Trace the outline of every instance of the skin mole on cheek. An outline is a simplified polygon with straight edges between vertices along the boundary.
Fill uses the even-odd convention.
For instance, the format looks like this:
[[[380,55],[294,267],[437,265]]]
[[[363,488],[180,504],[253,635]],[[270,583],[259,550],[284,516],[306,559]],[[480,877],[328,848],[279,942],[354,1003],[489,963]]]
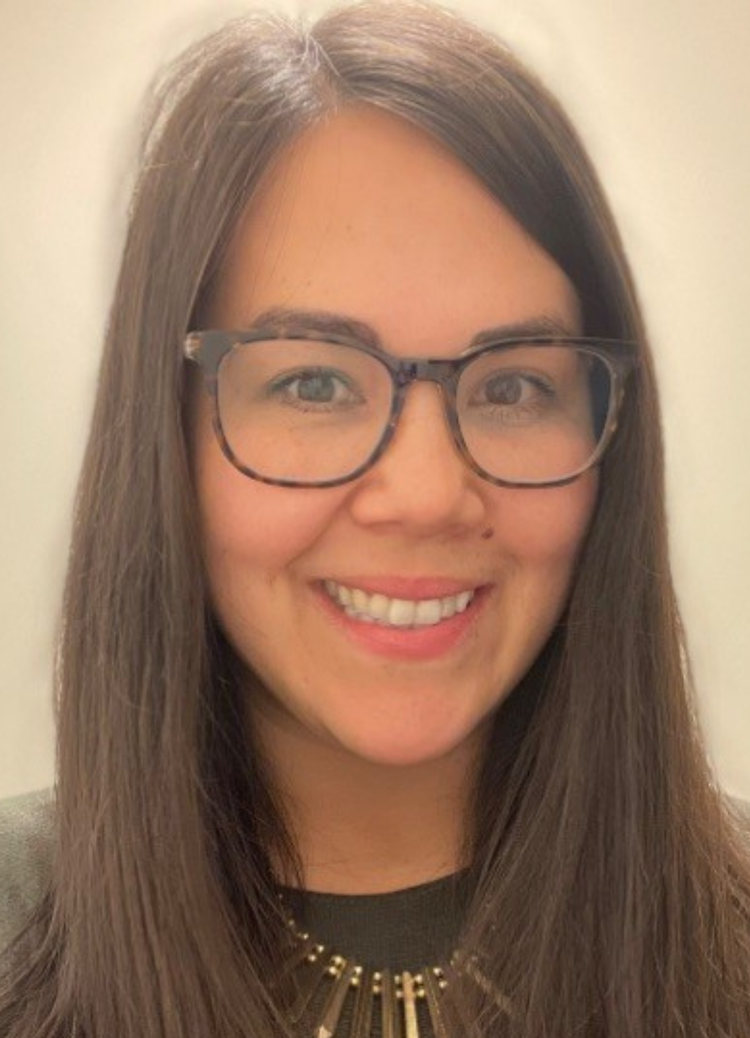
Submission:
[[[491,539],[494,535],[494,530],[492,527],[488,527],[487,529],[483,531],[481,535],[482,539]]]

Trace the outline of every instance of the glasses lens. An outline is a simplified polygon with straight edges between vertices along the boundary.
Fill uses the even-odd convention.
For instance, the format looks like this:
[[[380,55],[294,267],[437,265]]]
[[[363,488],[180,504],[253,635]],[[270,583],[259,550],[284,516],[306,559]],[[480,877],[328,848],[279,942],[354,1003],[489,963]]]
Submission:
[[[238,462],[265,478],[312,484],[345,477],[366,462],[375,451],[388,421],[393,388],[387,368],[373,357],[349,347],[323,341],[278,339],[236,345],[220,364],[218,384],[219,414],[225,438]]]
[[[612,393],[610,368],[604,360],[583,348],[546,346],[525,346],[482,354],[463,371],[458,387],[457,402],[459,423],[467,448],[482,469],[494,477],[520,483],[541,483],[571,476],[586,468],[598,450],[606,425]]]

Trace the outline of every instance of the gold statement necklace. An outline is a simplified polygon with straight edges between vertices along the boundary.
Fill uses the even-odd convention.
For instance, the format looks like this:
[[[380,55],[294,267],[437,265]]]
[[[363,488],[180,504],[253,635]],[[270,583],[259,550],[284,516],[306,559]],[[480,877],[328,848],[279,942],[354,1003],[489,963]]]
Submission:
[[[370,1038],[379,1019],[381,1038],[426,1038],[431,1033],[436,1038],[455,1038],[455,1028],[451,1027],[443,997],[453,971],[459,971],[469,977],[508,1015],[514,1015],[510,1000],[491,983],[481,970],[476,956],[467,956],[458,948],[445,966],[423,966],[414,972],[364,967],[352,958],[332,951],[298,926],[283,897],[279,894],[292,940],[292,949],[287,964],[287,976],[291,973],[295,980],[295,995],[289,1011],[290,1023],[298,1029],[313,1003],[322,1004],[317,1020],[306,1026],[301,1038]],[[351,1004],[348,1029],[344,1030],[345,1009]],[[418,1008],[426,1005],[428,1021]]]
[[[395,972],[387,968],[378,970],[364,967],[352,959],[333,952],[300,929],[287,908],[287,922],[294,944],[288,967],[295,977],[296,995],[289,1011],[290,1022],[298,1027],[312,1002],[317,1001],[323,988],[322,1007],[319,1020],[305,1033],[304,1038],[336,1038],[344,1033],[339,1029],[347,1002],[352,1006],[349,1027],[346,1038],[369,1038],[379,1018],[381,1038],[424,1038],[420,1031],[418,1003],[425,1002],[435,1038],[450,1038],[441,995],[448,986],[448,967],[424,966],[414,972],[406,970]],[[453,954],[449,966],[454,967],[458,960],[458,953]]]

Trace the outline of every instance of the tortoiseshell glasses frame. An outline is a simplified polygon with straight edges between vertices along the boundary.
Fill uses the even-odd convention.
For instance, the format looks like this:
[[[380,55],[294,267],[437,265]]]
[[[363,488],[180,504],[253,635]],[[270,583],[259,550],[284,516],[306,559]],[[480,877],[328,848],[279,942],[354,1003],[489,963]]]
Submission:
[[[335,487],[357,479],[375,464],[384,453],[393,437],[404,405],[406,391],[413,382],[426,381],[438,384],[441,388],[448,424],[457,449],[470,469],[494,486],[533,488],[561,486],[571,483],[600,462],[615,433],[628,375],[639,363],[635,343],[627,340],[590,337],[546,336],[526,336],[492,341],[454,358],[396,357],[346,335],[305,331],[296,326],[290,329],[283,328],[243,330],[206,329],[188,332],[183,349],[185,358],[200,367],[211,402],[213,428],[222,451],[233,466],[246,476],[267,484],[286,487]],[[220,413],[218,388],[220,364],[234,348],[256,342],[273,340],[310,341],[342,345],[370,356],[388,371],[393,385],[390,410],[379,441],[366,459],[354,469],[341,476],[317,481],[269,477],[246,466],[235,454],[225,435]],[[457,384],[465,368],[490,351],[504,352],[520,346],[538,348],[553,346],[574,348],[601,359],[610,374],[610,391],[608,408],[596,450],[582,467],[560,478],[532,481],[519,481],[497,477],[480,466],[465,443],[457,410]]]

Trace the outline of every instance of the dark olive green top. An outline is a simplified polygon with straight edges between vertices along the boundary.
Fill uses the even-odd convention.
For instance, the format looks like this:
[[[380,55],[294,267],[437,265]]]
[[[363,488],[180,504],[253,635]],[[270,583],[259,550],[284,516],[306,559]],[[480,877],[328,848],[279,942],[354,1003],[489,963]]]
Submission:
[[[285,890],[285,898],[298,925],[332,952],[353,957],[358,963],[378,969],[389,967],[397,972],[405,969],[414,971],[425,964],[438,965],[448,960],[455,946],[463,917],[466,895],[465,871],[430,882],[385,894],[346,895]]]

